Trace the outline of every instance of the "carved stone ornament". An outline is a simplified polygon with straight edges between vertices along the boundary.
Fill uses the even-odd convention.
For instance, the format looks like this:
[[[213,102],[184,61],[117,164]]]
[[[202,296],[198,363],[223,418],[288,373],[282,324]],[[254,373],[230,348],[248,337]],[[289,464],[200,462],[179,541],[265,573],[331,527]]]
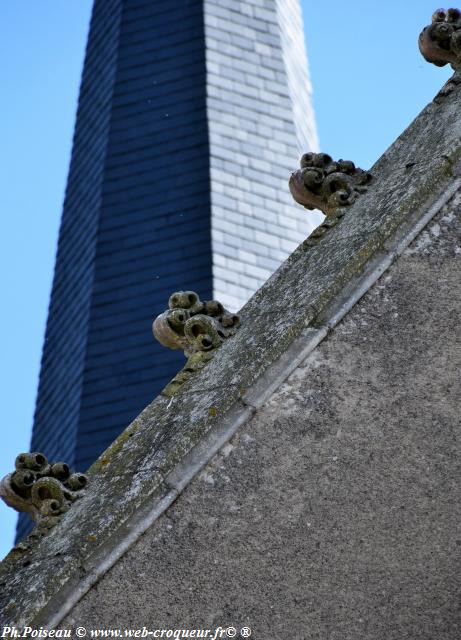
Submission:
[[[354,162],[343,160],[333,161],[330,155],[323,153],[305,153],[301,159],[301,168],[291,174],[289,185],[290,191],[295,201],[309,209],[320,209],[327,216],[333,215],[338,208],[352,204],[360,194],[365,192],[372,177],[370,173],[355,167]]]
[[[165,395],[171,396],[196,371],[202,368],[213,356],[214,351],[227,339],[235,334],[240,322],[239,316],[228,312],[221,303],[215,300],[202,302],[194,291],[185,291],[172,294],[169,299],[169,308],[158,316],[153,322],[152,329],[155,338],[163,345],[172,349],[182,349],[188,360],[185,366],[175,377],[163,391]]]
[[[424,58],[429,62],[441,67],[449,63],[456,70],[461,70],[461,12],[457,9],[452,8],[447,10],[440,9],[434,12],[431,25],[424,28],[419,37],[419,48]]]
[[[7,475],[0,481],[0,496],[7,505],[20,512],[27,512],[39,525],[54,526],[60,518],[83,493],[88,481],[87,476],[80,473],[72,473],[67,464],[61,462],[49,463],[47,459],[42,453],[36,452],[32,453],[21,453],[16,459],[14,472]]]

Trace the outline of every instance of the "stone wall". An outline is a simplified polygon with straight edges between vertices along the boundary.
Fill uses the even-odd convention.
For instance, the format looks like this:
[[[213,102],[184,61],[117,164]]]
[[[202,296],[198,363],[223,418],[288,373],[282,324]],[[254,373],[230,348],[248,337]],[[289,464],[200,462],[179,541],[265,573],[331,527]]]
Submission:
[[[53,529],[14,548],[0,565],[0,622],[9,626],[55,627],[60,623],[109,624],[105,610],[123,626],[178,624],[251,624],[264,637],[285,637],[288,623],[292,637],[314,637],[319,628],[325,637],[425,637],[450,638],[457,623],[451,612],[455,590],[453,572],[457,538],[453,527],[455,466],[456,385],[459,368],[459,284],[455,267],[459,258],[459,203],[461,146],[460,85],[453,84],[452,90],[431,102],[372,168],[373,179],[367,191],[298,247],[243,308],[238,333],[221,346],[207,366],[193,375],[173,397],[157,396],[91,467],[87,491]]]
[[[458,571],[461,545],[459,530],[460,459],[459,376],[461,365],[461,285],[459,275],[461,256],[461,193],[457,194],[335,329],[297,369],[244,428],[215,457],[172,506],[106,576],[83,599],[62,623],[63,628],[81,625],[91,628],[180,628],[251,627],[253,638],[339,638],[343,640],[376,639],[454,640],[461,632]]]

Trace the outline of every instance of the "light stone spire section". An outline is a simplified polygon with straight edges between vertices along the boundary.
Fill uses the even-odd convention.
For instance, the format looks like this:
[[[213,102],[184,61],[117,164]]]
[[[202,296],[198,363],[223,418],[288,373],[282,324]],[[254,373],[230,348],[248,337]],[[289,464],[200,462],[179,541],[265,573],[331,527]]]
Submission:
[[[308,63],[305,45],[302,12],[299,0],[276,0],[277,12],[279,20],[282,50],[287,76],[289,94],[291,98],[294,122],[298,145],[298,151],[301,156],[308,150],[313,151],[319,149],[314,112],[312,104],[312,87],[308,69]]]
[[[318,146],[304,41],[301,11],[299,0],[204,0],[207,79],[207,107],[209,127],[212,225],[213,279],[213,295],[232,311],[237,311],[323,218],[320,214],[308,212],[292,201],[287,185],[290,174],[304,151],[318,151]]]

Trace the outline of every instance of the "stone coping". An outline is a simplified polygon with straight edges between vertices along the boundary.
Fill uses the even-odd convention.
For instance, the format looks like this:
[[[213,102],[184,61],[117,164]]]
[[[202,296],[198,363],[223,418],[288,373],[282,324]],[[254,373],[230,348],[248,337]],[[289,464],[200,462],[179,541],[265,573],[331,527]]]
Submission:
[[[458,83],[448,95],[429,104],[372,168],[373,180],[368,189],[351,207],[344,209],[344,217],[313,246],[300,246],[241,310],[241,330],[216,352],[215,358],[171,399],[160,395],[139,415],[89,469],[90,485],[86,494],[46,536],[26,549],[14,549],[0,565],[0,624],[19,627],[55,626],[89,588],[176,498],[194,475],[273,392],[278,385],[325,335],[391,262],[459,186],[461,171],[461,87]]]

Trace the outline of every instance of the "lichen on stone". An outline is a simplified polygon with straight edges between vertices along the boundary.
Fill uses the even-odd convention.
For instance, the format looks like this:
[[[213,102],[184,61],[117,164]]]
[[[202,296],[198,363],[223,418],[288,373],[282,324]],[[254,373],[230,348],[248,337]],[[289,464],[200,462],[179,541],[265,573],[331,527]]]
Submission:
[[[88,482],[87,476],[81,473],[72,473],[68,465],[62,462],[49,463],[44,453],[34,452],[18,454],[15,463],[15,471],[5,476],[0,482],[0,496],[7,505],[20,512],[26,512],[42,527],[48,528],[57,524],[62,516],[83,494]]]
[[[341,209],[334,215],[331,215],[325,218],[323,222],[311,232],[311,234],[303,241],[302,245],[304,249],[316,245],[327,231],[338,224],[343,217],[344,213]]]
[[[461,70],[461,12],[457,9],[451,8],[447,10],[439,9],[432,14],[432,20],[431,25],[425,27],[419,37],[419,48],[424,58],[429,62],[441,67],[449,63],[455,71]]]
[[[344,160],[335,161],[326,153],[305,153],[301,159],[300,168],[292,173],[289,182],[290,191],[296,202],[311,210],[319,209],[327,216],[334,216],[336,211],[342,207],[351,205],[361,193],[365,192],[372,177],[370,173],[356,167],[352,161]]]
[[[212,357],[214,352],[221,344],[235,333],[240,323],[240,317],[226,310],[222,304],[216,300],[202,302],[197,294],[192,291],[180,291],[172,294],[169,299],[168,309],[155,318],[152,327],[153,335],[161,344],[172,349],[182,349],[188,359],[185,366],[165,388],[162,393],[170,397],[197,371],[203,368]]]

